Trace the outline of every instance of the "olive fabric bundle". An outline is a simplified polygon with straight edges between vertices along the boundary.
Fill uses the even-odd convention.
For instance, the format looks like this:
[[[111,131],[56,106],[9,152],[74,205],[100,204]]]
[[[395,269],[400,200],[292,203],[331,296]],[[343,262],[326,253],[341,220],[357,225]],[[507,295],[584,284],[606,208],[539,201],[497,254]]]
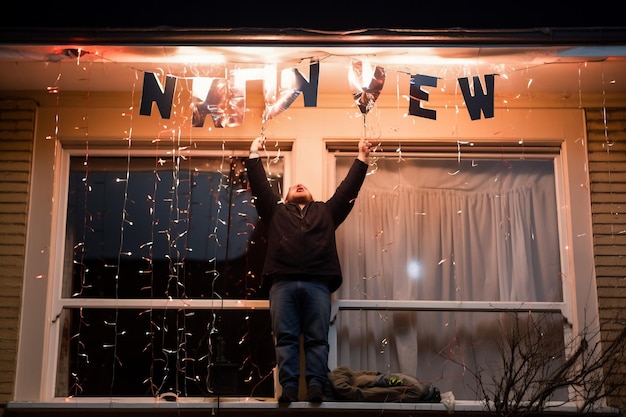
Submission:
[[[431,384],[425,384],[410,376],[399,373],[383,373],[365,370],[354,371],[344,366],[340,366],[329,372],[329,379],[334,392],[335,399],[340,400],[381,402],[440,402],[441,398],[439,390]]]

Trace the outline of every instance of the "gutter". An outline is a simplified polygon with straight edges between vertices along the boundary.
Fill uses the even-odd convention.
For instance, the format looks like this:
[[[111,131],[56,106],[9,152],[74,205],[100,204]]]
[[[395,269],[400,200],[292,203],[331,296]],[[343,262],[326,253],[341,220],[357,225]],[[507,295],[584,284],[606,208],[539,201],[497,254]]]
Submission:
[[[151,28],[10,28],[0,28],[0,45],[47,45],[66,44],[89,45],[216,46],[303,46],[307,45],[328,46],[418,46],[423,47],[464,46],[594,46],[626,45],[626,27],[597,27],[505,29],[466,29],[460,28],[438,29],[393,29],[375,28],[346,31],[329,31],[300,28],[177,28],[163,26]]]

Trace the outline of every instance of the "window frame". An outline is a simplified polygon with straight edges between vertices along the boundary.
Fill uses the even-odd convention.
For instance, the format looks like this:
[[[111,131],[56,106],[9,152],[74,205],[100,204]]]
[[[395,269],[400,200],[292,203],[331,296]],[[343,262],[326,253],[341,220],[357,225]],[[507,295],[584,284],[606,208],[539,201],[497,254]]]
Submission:
[[[47,268],[51,272],[38,275],[38,281],[46,281],[46,289],[38,288],[36,297],[46,301],[38,305],[46,308],[45,316],[50,318],[36,324],[38,314],[24,314],[20,329],[20,334],[27,328],[38,327],[42,329],[42,369],[35,369],[25,372],[24,365],[20,367],[16,381],[16,400],[25,395],[33,396],[38,390],[38,401],[47,402],[65,402],[68,397],[55,395],[62,320],[59,320],[64,308],[96,308],[129,309],[133,308],[146,309],[213,309],[218,308],[228,310],[269,310],[269,300],[226,299],[222,300],[208,299],[117,299],[81,298],[63,297],[63,277],[66,246],[65,237],[69,184],[70,160],[71,156],[82,156],[88,154],[86,149],[71,144],[67,146],[59,146],[54,153],[54,171],[52,198],[54,202],[50,216],[49,250],[45,251],[49,255]],[[155,151],[145,147],[134,149],[107,146],[89,147],[88,156],[125,157],[129,155],[139,157],[155,157]],[[237,141],[233,150],[220,150],[215,146],[209,146],[205,149],[195,149],[186,153],[198,157],[247,157],[249,142],[245,142],[245,147],[241,146]],[[292,178],[291,143],[282,143],[281,153],[269,150],[263,158],[283,157],[283,180],[286,184]],[[37,346],[22,344],[18,356],[32,355],[31,349],[37,349]],[[153,397],[129,397],[121,402],[135,402],[154,401]],[[22,383],[33,373],[39,373],[39,384]],[[75,397],[74,400],[87,403],[93,401],[93,397]],[[27,251],[27,257],[36,255],[32,252],[34,245],[30,244]],[[160,150],[163,155],[171,157],[171,152]],[[25,299],[33,298],[24,292]]]
[[[584,205],[576,204],[573,195],[585,188],[589,201],[590,196],[583,184],[588,184],[586,147],[576,147],[566,139],[535,140],[528,142],[519,140],[495,141],[486,139],[464,142],[445,139],[439,141],[409,140],[383,141],[377,143],[381,155],[398,158],[398,149],[402,149],[402,157],[450,158],[465,157],[461,149],[465,145],[471,146],[471,155],[477,157],[522,159],[530,155],[534,158],[553,159],[555,186],[558,211],[557,215],[563,290],[563,302],[515,302],[404,300],[354,300],[333,298],[331,318],[343,310],[400,311],[530,312],[561,313],[564,318],[565,349],[574,349],[572,342],[575,336],[587,328],[599,329],[598,299],[589,295],[589,288],[595,295],[596,282],[593,258],[591,212],[585,217]],[[339,139],[325,139],[329,172],[326,186],[329,191],[337,186],[336,156],[356,156],[352,143]],[[329,338],[331,349],[329,357],[329,368],[333,369],[341,363],[337,350],[338,335],[336,326],[331,326]],[[586,250],[583,242],[577,242],[573,233],[573,224],[577,221],[584,225],[584,236],[588,237],[589,246]],[[579,181],[570,168],[582,159],[584,161],[583,178]],[[599,344],[599,331],[591,341]],[[585,270],[591,272],[585,280]],[[570,386],[570,397],[575,393]],[[577,300],[585,300],[586,304],[582,304]]]
[[[18,402],[68,402],[66,397],[54,397],[58,340],[55,329],[56,313],[61,302],[69,306],[84,305],[84,300],[59,299],[60,290],[54,276],[62,270],[62,260],[55,259],[54,254],[63,253],[64,219],[70,156],[85,152],[85,146],[74,142],[57,141],[41,141],[36,144],[30,193],[31,197],[28,216],[29,229],[25,257],[22,317],[20,324],[20,338],[14,400]],[[559,206],[559,230],[563,241],[560,248],[567,281],[564,285],[564,302],[571,305],[572,334],[587,326],[598,325],[598,313],[590,207],[583,203],[590,200],[588,171],[578,167],[587,165],[586,148],[577,142],[581,139],[566,135],[566,139],[540,140],[526,140],[525,144],[556,141],[560,143],[559,155],[555,159],[555,176],[557,183],[557,200],[565,203]],[[334,161],[336,140],[321,138],[326,147],[323,157],[323,187],[326,195],[337,186]],[[403,302],[375,301],[368,308],[417,308],[426,309],[449,308],[441,302],[416,302],[406,306]],[[284,180],[287,185],[294,176],[294,168],[297,161],[291,147],[282,144],[277,147],[285,158]],[[128,149],[119,146],[119,141],[103,141],[99,149],[90,148],[89,153],[127,155]],[[224,304],[224,308],[267,308],[267,302],[231,300]],[[337,364],[335,335],[331,326],[331,352],[329,367]],[[420,145],[421,140],[396,140],[385,143],[391,151],[395,150],[399,143]],[[242,141],[230,152],[235,156],[246,155],[249,141]],[[356,308],[350,301],[333,299],[333,309]],[[221,142],[215,141],[210,147],[196,151],[224,155],[220,148]],[[130,308],[136,300],[121,300],[113,302],[116,308]],[[155,399],[133,397],[123,400],[126,404],[151,402]],[[145,144],[142,149],[132,150],[138,154],[155,155]],[[354,154],[354,143],[350,141],[350,146],[340,151],[343,155]],[[525,304],[523,310],[534,308],[561,308],[561,306],[539,306]],[[447,143],[449,148],[457,148],[457,142],[447,139],[437,143]],[[510,142],[512,147],[519,143],[519,139],[502,139],[499,144]],[[90,403],[94,399],[76,398],[71,401]],[[462,307],[481,308],[486,307],[464,303]],[[203,308],[211,308],[210,302],[204,301]],[[199,301],[193,307],[203,306]],[[99,143],[98,139],[92,139],[92,143]]]

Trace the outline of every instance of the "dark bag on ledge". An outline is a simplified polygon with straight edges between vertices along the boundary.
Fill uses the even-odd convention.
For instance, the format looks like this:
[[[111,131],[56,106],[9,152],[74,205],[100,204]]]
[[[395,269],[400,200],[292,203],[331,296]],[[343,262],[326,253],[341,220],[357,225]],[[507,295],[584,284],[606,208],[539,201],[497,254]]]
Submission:
[[[426,402],[437,403],[441,401],[441,396],[439,390],[431,384],[425,384],[410,376],[397,373],[382,373],[374,371],[353,371],[343,366],[336,368],[329,373],[329,379],[334,392],[335,399],[366,402]]]

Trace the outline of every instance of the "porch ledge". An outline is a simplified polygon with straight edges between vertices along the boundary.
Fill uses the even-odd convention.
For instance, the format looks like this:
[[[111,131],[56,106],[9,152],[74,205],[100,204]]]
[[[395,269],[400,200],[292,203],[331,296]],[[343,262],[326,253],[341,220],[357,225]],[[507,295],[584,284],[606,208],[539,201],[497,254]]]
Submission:
[[[114,398],[105,400],[101,399],[66,399],[48,402],[27,402],[15,401],[7,403],[6,416],[81,415],[109,415],[114,413],[119,417],[127,415],[135,417],[145,415],[170,415],[183,416],[204,414],[217,415],[221,413],[231,416],[269,416],[279,414],[283,416],[302,416],[322,413],[340,416],[350,415],[369,416],[379,416],[383,413],[389,416],[407,416],[419,412],[419,416],[440,416],[453,414],[474,415],[485,415],[490,414],[482,403],[475,401],[455,401],[454,410],[449,411],[440,403],[391,403],[336,401],[328,401],[318,405],[302,401],[292,403],[288,405],[279,405],[274,398],[186,398],[176,401],[169,401],[161,399],[142,399]],[[576,404],[568,403],[552,407],[540,414],[544,416],[577,415]],[[615,408],[606,407],[595,411],[593,416],[617,416],[620,412]]]

